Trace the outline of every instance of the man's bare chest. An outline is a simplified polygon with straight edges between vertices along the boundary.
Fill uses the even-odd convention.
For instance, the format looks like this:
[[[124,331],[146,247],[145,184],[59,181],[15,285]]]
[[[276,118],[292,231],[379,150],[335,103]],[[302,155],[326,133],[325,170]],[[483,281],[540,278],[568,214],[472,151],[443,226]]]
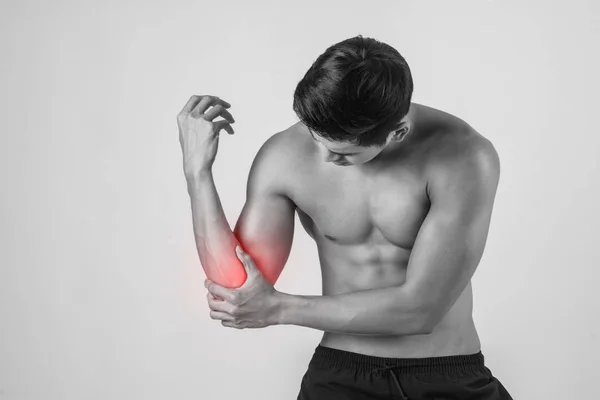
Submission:
[[[347,245],[366,244],[380,245],[390,244],[411,249],[418,231],[429,209],[429,202],[426,192],[426,181],[422,175],[408,169],[404,171],[394,171],[367,176],[344,172],[326,174],[322,173],[302,176],[295,186],[293,197],[301,223],[312,237]]]

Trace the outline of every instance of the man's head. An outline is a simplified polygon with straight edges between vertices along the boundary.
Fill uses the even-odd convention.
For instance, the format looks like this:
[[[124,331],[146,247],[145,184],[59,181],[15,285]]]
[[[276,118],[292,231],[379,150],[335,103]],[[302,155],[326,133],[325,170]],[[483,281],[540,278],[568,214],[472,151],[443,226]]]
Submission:
[[[413,88],[412,76],[407,63],[397,50],[386,44],[371,38],[364,38],[360,35],[331,46],[319,56],[296,87],[294,95],[293,109],[299,118],[308,128],[313,136],[322,146],[327,156],[326,160],[344,165],[365,163],[377,156],[390,142],[402,140],[410,128],[405,119],[410,107]],[[342,157],[337,154],[351,154]]]

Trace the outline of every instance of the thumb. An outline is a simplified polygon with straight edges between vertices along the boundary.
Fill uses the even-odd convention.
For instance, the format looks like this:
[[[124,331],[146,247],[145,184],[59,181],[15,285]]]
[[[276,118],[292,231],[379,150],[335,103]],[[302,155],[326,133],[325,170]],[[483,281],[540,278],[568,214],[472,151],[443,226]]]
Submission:
[[[251,270],[253,266],[253,263],[251,259],[248,254],[243,251],[240,246],[236,246],[235,251],[236,249],[236,254],[239,260],[243,263],[244,267],[247,271]]]
[[[236,252],[245,269],[247,276],[250,277],[262,276],[262,272],[258,269],[254,261],[249,254],[245,253],[241,248],[241,246],[236,246]]]

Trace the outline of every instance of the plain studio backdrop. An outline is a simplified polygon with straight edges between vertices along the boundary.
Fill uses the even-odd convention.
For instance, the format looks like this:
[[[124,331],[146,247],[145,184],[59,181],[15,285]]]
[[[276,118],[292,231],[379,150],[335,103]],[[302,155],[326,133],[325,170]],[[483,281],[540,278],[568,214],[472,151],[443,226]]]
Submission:
[[[330,45],[359,34],[392,44],[408,61],[415,81],[414,101],[458,115],[494,143],[501,159],[502,171],[486,250],[474,278],[474,316],[487,364],[517,400],[591,399],[600,397],[598,267],[600,190],[598,118],[600,6],[594,1],[296,1],[225,1],[77,1],[2,1],[0,12],[0,185],[0,399],[78,400],[83,399],[295,399],[302,376],[323,332],[296,326],[277,326],[254,330],[234,330],[210,319],[203,273],[195,248],[190,208],[175,117],[192,94],[216,94],[232,104],[235,136],[223,133],[213,173],[228,221],[233,226],[244,204],[247,175],[255,153],[268,137],[298,121],[291,107],[295,86],[319,54]],[[316,246],[297,222],[292,254],[275,288],[291,294],[320,294],[321,282]]]

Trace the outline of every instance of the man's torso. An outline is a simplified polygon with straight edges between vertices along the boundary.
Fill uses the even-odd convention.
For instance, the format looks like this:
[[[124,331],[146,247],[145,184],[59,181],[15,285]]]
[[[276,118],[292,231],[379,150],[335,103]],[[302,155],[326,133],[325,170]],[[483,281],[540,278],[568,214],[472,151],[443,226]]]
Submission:
[[[416,107],[414,135],[409,134],[396,150],[383,158],[371,168],[340,167],[323,161],[316,144],[303,124],[297,123],[282,133],[289,136],[289,145],[294,147],[289,163],[284,169],[286,180],[285,194],[296,204],[299,218],[306,231],[316,242],[321,265],[323,295],[331,295],[404,284],[409,257],[420,227],[428,212],[430,204],[427,193],[427,182],[435,164],[443,163],[449,149],[464,141],[478,140],[481,136],[459,119],[441,111],[413,103],[412,107]],[[324,332],[321,344],[325,346],[373,356],[402,358],[443,356],[478,353],[481,345],[472,318],[472,288],[470,282],[459,298],[432,333],[424,335],[386,336],[359,336]]]

